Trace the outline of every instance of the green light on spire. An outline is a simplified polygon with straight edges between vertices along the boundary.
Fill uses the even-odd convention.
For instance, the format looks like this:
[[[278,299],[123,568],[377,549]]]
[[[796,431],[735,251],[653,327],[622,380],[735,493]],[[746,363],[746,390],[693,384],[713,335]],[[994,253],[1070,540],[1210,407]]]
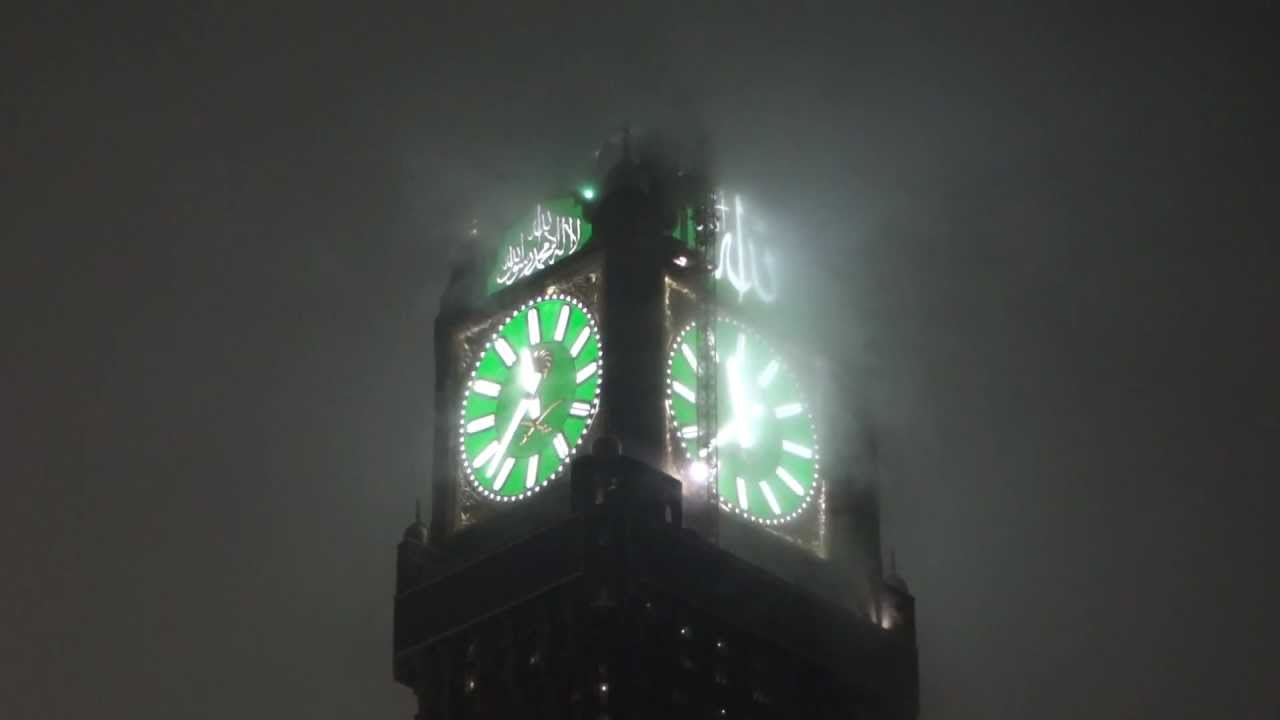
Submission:
[[[580,193],[584,200],[590,201],[594,199],[596,194],[594,188],[590,186],[585,186],[581,188]]]

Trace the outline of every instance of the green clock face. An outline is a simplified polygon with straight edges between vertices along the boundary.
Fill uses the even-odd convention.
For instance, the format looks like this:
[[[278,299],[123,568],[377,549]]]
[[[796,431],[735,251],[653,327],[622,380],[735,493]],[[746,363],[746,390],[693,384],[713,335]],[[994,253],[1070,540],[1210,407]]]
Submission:
[[[809,406],[802,393],[799,380],[776,353],[757,336],[732,321],[718,320],[714,339],[717,361],[718,428],[712,442],[716,446],[718,467],[709,470],[721,507],[767,525],[792,520],[812,499],[818,482],[818,453],[815,428]],[[668,378],[668,404],[672,430],[689,458],[695,458],[698,450],[697,404],[698,400],[697,361],[699,329],[692,324],[675,340],[670,354]]]
[[[481,493],[495,500],[513,501],[534,493],[555,477],[576,450],[597,411],[602,369],[602,351],[595,320],[577,300],[564,295],[550,295],[533,300],[514,312],[488,342],[467,383],[461,411],[460,430],[461,461],[470,480]]]

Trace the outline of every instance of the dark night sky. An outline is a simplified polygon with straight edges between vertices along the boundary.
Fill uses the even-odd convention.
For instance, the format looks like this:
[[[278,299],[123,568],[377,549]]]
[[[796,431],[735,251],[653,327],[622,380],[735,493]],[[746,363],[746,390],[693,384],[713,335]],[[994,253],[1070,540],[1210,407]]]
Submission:
[[[0,61],[2,226],[4,480],[11,493],[0,514],[0,718],[411,717],[411,694],[389,680],[393,547],[427,481],[433,376],[430,327],[457,233],[471,215],[533,199],[582,168],[603,138],[624,124],[703,122],[716,133],[726,174],[770,206],[815,261],[817,316],[831,322],[832,346],[879,441],[887,535],[920,602],[924,718],[1274,718],[1280,707],[1280,573],[1276,559],[1277,352],[1276,150],[1265,12],[1094,16],[805,7],[776,16],[763,5],[529,10],[325,9],[301,3],[272,10],[41,11],[5,19]]]

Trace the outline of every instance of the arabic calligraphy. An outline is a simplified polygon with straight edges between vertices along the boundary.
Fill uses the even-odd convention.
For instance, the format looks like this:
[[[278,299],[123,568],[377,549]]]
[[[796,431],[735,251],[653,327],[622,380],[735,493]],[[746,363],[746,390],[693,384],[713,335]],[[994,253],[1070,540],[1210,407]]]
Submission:
[[[726,230],[721,237],[717,263],[714,276],[717,281],[724,279],[738,292],[738,301],[742,302],[748,292],[753,291],[759,299],[766,303],[771,303],[777,298],[776,265],[772,253],[767,249],[757,250],[755,242],[747,236],[743,219],[743,210],[740,196],[735,196],[732,227],[729,223],[728,208],[722,205],[717,206],[721,226]]]
[[[507,246],[495,278],[499,285],[506,286],[540,271],[577,250],[582,236],[582,219],[558,215],[538,204],[528,233],[520,232],[518,241]]]

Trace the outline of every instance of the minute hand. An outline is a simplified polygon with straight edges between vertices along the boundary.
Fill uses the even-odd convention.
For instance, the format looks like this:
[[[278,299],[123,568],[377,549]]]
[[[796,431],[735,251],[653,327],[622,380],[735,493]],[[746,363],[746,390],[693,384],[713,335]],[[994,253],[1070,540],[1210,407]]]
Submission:
[[[524,418],[527,413],[528,397],[520,400],[502,437],[497,451],[487,467],[486,472],[492,478],[509,445],[519,424]]]

